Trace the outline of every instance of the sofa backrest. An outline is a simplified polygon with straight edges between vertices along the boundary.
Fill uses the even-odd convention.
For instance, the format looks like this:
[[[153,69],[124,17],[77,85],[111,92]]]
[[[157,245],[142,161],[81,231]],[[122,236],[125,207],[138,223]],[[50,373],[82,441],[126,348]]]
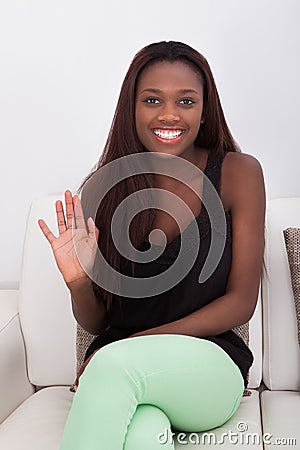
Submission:
[[[264,343],[263,370],[263,380],[268,389],[281,390],[298,390],[300,386],[300,351],[297,339],[297,323],[287,255],[284,242],[283,230],[289,227],[300,227],[300,198],[281,198],[270,200],[267,205],[266,222],[266,234],[265,253],[266,273],[262,279],[263,319],[263,339]]]
[[[76,339],[76,323],[73,317],[69,292],[56,265],[50,245],[43,235],[38,225],[37,220],[42,217],[56,236],[57,228],[55,210],[55,200],[59,199],[63,200],[63,195],[49,195],[35,200],[32,204],[28,217],[24,243],[23,258],[20,286],[20,318],[27,354],[29,381],[38,386],[64,385],[73,384],[76,371],[75,343]],[[249,345],[254,355],[254,362],[250,370],[248,387],[254,388],[259,386],[262,378],[262,332],[261,305],[260,300],[254,314],[249,323]]]
[[[71,384],[74,380],[75,372],[75,336],[76,324],[72,314],[69,292],[56,265],[50,245],[41,231],[37,222],[39,218],[43,218],[53,233],[58,236],[55,209],[55,200],[64,198],[60,195],[50,195],[45,197],[37,199],[33,202],[28,216],[24,242],[22,268],[20,282],[20,302],[19,306],[20,320],[26,348],[28,368],[28,376],[31,383],[38,386],[63,385]]]

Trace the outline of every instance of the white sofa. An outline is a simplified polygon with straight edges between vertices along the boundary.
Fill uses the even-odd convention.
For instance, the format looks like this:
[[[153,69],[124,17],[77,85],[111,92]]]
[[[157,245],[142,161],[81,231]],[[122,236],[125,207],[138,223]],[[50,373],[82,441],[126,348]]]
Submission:
[[[68,388],[74,380],[76,369],[75,344],[76,336],[76,325],[72,315],[69,294],[57,269],[49,244],[43,236],[37,224],[38,218],[44,218],[52,230],[56,229],[54,203],[59,196],[50,195],[34,201],[29,214],[24,244],[22,268],[19,290],[0,290],[0,450],[58,450],[65,422],[74,395]],[[238,411],[224,426],[214,430],[208,435],[198,433],[174,437],[175,448],[191,449],[218,446],[224,450],[237,448],[266,449],[279,444],[279,438],[284,448],[300,448],[300,354],[297,338],[297,327],[289,271],[282,230],[290,226],[300,227],[300,198],[287,198],[268,201],[267,209],[265,259],[268,275],[263,277],[258,304],[249,326],[249,344],[255,358],[250,374],[248,387],[252,394],[243,398]]]

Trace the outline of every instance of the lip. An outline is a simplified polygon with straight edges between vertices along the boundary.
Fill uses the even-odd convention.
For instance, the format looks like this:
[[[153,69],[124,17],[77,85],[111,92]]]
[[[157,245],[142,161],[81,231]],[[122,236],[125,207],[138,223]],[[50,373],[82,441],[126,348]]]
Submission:
[[[166,144],[174,144],[181,140],[184,135],[186,131],[186,130],[180,127],[154,127],[156,128],[152,128],[151,131],[154,137],[160,142]],[[171,139],[163,138],[159,136],[154,133],[154,130],[171,131],[180,131],[181,133],[178,137]]]

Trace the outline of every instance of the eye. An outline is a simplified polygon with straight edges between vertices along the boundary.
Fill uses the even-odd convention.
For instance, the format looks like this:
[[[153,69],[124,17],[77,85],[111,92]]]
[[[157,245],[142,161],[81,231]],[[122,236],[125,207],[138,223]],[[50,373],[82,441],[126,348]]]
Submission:
[[[150,98],[146,98],[146,99],[142,101],[148,104],[159,104],[160,101],[158,101],[160,100],[154,97],[148,97]]]
[[[189,106],[195,103],[195,101],[193,99],[185,98],[179,101],[181,102],[178,103],[183,103],[185,105]]]

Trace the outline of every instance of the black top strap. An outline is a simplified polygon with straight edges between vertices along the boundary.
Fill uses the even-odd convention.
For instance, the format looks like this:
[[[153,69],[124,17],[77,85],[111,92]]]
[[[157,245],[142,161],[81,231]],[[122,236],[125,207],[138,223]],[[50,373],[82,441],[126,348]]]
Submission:
[[[206,171],[206,176],[208,177],[218,193],[220,196],[220,186],[221,174],[222,164],[224,157],[224,155],[219,153],[214,153],[210,152],[208,156],[207,167],[205,173]],[[204,182],[205,184],[205,179]]]

